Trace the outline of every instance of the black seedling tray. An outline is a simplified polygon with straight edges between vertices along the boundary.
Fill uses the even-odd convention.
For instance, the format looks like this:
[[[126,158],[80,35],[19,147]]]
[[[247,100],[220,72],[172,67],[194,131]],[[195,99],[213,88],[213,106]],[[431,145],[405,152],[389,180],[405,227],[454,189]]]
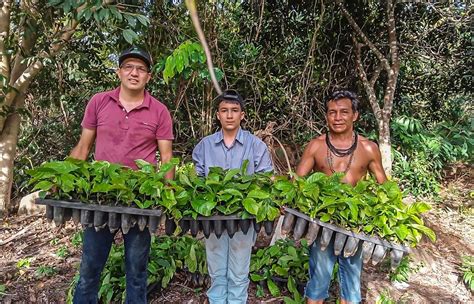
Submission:
[[[308,216],[293,209],[285,207],[285,213],[282,230],[287,233],[292,233],[294,239],[297,240],[304,238],[311,244],[315,241],[319,242],[321,250],[325,250],[332,240],[334,243],[334,254],[338,255],[342,254],[345,258],[355,255],[360,246],[362,246],[362,257],[365,264],[371,259],[374,266],[382,261],[388,251],[390,252],[392,267],[398,266],[404,254],[411,253],[408,247],[392,243],[376,237],[370,237],[362,233],[355,233],[335,225],[319,221],[318,219],[312,219]]]
[[[46,205],[46,218],[54,221],[56,225],[61,225],[71,219],[76,223],[81,223],[83,227],[94,227],[97,231],[107,226],[112,233],[120,229],[125,235],[133,227],[137,224],[141,232],[147,227],[151,233],[155,233],[160,223],[162,212],[160,209],[155,210],[149,209],[141,209],[128,207],[112,206],[92,204],[87,204],[76,201],[65,201],[57,200],[36,198],[35,203],[42,205]]]
[[[246,235],[252,224],[257,234],[259,233],[263,225],[265,231],[268,236],[272,234],[274,223],[273,221],[265,221],[257,223],[254,218],[243,219],[239,216],[231,215],[226,216],[222,215],[215,216],[199,216],[195,219],[191,217],[184,217],[178,221],[178,224],[181,228],[181,234],[185,234],[189,231],[194,238],[200,230],[207,239],[211,233],[215,233],[216,237],[220,238],[225,230],[231,239],[239,229]],[[173,218],[167,217],[165,223],[165,233],[168,235],[172,235],[176,228],[176,224]]]

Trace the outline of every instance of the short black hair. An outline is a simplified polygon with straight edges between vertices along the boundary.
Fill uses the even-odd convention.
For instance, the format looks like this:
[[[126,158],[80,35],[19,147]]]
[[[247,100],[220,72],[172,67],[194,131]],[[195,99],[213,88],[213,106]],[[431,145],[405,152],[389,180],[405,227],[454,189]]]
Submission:
[[[227,102],[238,104],[239,104],[242,111],[244,111],[245,107],[245,103],[243,97],[235,90],[228,89],[228,90],[223,91],[216,99],[216,105],[218,107],[222,101]]]
[[[350,100],[351,102],[353,112],[359,112],[359,100],[357,94],[349,90],[338,90],[334,91],[326,97],[324,105],[325,107],[325,112],[327,112],[329,102],[334,101],[335,101],[346,98]]]

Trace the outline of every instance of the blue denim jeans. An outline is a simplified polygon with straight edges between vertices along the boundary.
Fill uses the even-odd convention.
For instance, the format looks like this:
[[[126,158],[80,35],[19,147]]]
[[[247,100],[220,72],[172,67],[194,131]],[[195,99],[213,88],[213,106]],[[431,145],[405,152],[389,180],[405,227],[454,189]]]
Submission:
[[[98,302],[98,293],[100,276],[108,257],[114,237],[114,233],[110,233],[109,229],[102,229],[96,232],[94,228],[88,228],[84,230],[82,261],[80,267],[80,277],[74,293],[73,303],[78,304],[94,304]],[[128,234],[124,234],[125,252],[126,286],[126,296],[125,303],[147,303],[147,268],[151,237],[148,228],[141,232],[136,225],[129,230]]]
[[[251,254],[251,250],[256,238],[257,237],[252,225],[246,235],[240,230],[234,234],[233,238],[229,237],[226,230],[219,239],[212,233],[206,241],[206,251],[208,270],[211,280],[211,286],[207,292],[208,299],[211,304],[229,304],[247,303],[249,280],[249,270]]]
[[[310,279],[307,284],[305,291],[305,296],[310,299],[315,300],[322,300],[329,297],[328,291],[330,284],[333,270],[336,260],[339,265],[338,278],[340,289],[341,298],[352,303],[357,303],[361,301],[360,281],[362,266],[362,247],[361,245],[355,255],[351,257],[345,258],[342,255],[338,256],[334,255],[334,236],[327,248],[323,252],[320,248],[319,243],[319,237],[310,248]]]

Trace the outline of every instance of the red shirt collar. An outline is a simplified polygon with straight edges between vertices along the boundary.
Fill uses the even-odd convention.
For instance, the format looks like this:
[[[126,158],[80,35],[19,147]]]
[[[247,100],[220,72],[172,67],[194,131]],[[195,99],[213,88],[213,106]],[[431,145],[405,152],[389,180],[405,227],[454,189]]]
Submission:
[[[144,99],[141,105],[133,109],[149,108],[150,106],[151,100],[151,96],[147,90],[145,90],[144,93]],[[108,95],[118,104],[119,104],[119,100],[120,86],[115,89],[111,91],[110,90]]]

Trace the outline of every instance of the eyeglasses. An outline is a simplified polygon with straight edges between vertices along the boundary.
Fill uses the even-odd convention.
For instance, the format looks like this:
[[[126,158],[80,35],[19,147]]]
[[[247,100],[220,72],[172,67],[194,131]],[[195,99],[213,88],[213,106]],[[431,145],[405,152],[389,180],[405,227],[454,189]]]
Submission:
[[[139,73],[149,73],[149,69],[147,67],[139,65],[127,64],[123,65],[120,68],[127,73],[128,73],[132,72],[135,67]]]

